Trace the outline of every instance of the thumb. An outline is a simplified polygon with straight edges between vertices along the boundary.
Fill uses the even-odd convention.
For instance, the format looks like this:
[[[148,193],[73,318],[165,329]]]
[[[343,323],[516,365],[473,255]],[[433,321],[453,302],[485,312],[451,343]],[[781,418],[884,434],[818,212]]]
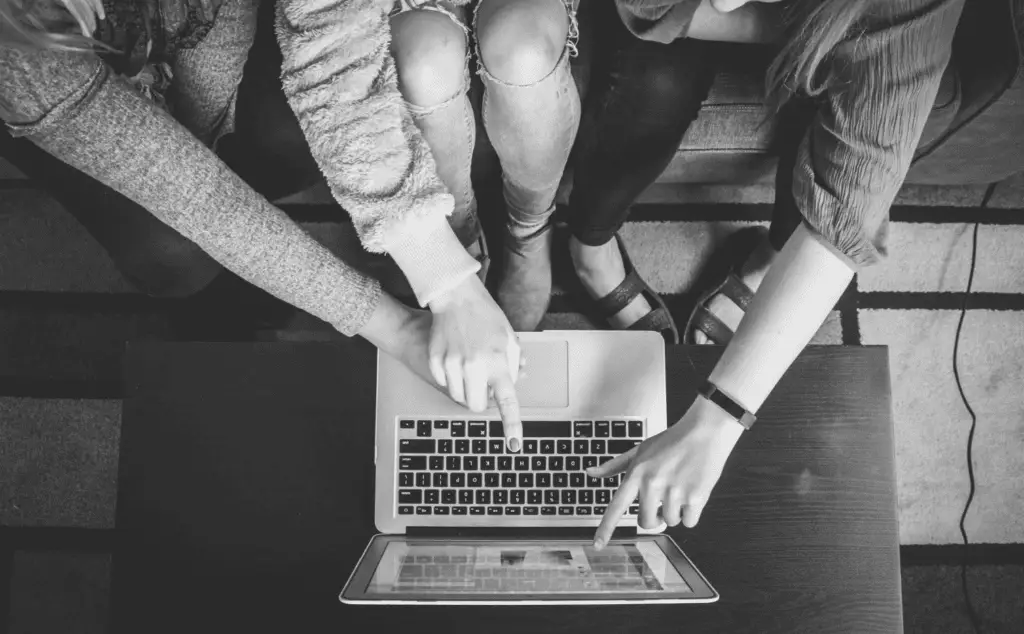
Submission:
[[[586,470],[591,477],[605,477],[617,474],[623,472],[629,467],[638,449],[635,447],[626,452],[601,465],[591,467]]]

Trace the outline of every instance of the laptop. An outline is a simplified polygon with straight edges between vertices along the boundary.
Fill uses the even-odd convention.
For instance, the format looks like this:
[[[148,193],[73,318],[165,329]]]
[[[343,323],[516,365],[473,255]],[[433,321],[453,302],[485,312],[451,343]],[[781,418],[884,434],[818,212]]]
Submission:
[[[372,538],[338,597],[351,604],[557,604],[706,603],[717,601],[719,595],[669,535],[639,528],[635,500],[607,545],[599,551],[592,546],[593,535],[623,476],[590,479],[583,469],[610,459],[667,428],[665,345],[659,333],[622,331],[546,331],[519,335],[528,371],[518,384],[524,433],[521,451],[513,454],[506,449],[501,420],[494,407],[478,415],[453,402],[387,354],[377,356],[375,523],[380,533]]]

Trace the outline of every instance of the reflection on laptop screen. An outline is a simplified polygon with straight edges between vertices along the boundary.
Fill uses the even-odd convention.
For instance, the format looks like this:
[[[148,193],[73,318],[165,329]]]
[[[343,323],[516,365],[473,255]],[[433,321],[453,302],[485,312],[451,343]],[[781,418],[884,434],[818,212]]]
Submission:
[[[388,544],[366,590],[367,594],[381,595],[398,593],[431,594],[494,594],[498,593],[559,594],[576,593],[599,594],[626,593],[635,594],[688,593],[692,591],[660,548],[653,542],[613,542],[598,552],[587,542],[474,542],[424,543],[395,541]]]

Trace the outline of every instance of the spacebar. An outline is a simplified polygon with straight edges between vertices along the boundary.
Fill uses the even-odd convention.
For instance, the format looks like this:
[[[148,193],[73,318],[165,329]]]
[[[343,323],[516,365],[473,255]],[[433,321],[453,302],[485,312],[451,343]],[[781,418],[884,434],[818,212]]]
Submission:
[[[571,421],[523,421],[523,436],[528,438],[531,437],[538,438],[571,437]]]

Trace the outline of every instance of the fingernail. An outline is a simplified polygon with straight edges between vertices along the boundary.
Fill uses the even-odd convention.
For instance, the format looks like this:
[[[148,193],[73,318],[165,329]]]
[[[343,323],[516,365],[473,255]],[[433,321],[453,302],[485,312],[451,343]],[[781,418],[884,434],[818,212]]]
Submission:
[[[508,441],[508,446],[511,452],[518,452],[520,449],[520,440],[517,438],[510,438]]]
[[[605,544],[604,540],[600,539],[595,539],[593,544],[595,548],[599,550],[603,548]]]

